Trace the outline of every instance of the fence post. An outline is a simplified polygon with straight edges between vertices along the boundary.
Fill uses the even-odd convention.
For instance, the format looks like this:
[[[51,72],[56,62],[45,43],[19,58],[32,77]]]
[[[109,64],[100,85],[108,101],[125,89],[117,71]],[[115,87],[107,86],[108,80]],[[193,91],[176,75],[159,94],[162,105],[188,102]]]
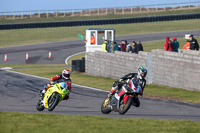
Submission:
[[[38,12],[38,17],[40,18],[41,17],[40,10]]]
[[[13,19],[15,19],[15,12],[13,10]]]
[[[106,7],[106,16],[108,13],[108,9]]]
[[[100,15],[100,9],[98,7],[98,15]]]
[[[140,13],[142,10],[140,5],[140,7]]]
[[[4,13],[5,17],[5,19],[7,19],[7,15],[5,11],[5,15]]]
[[[23,20],[23,10],[21,13],[21,17]]]
[[[58,17],[58,11],[56,9],[56,17]]]
[[[72,8],[72,16],[74,16],[74,10]]]
[[[47,11],[47,19],[49,17],[48,10]]]
[[[80,14],[82,17],[83,12],[81,9],[81,14]]]
[[[122,7],[122,14],[124,14],[124,7]]]
[[[32,18],[32,11],[30,9],[30,18]]]
[[[116,14],[116,8],[114,8],[114,14]]]
[[[158,8],[156,4],[156,13],[158,10]]]
[[[133,12],[133,7],[131,7],[131,15]]]
[[[66,14],[66,9],[65,9],[63,14],[65,18]]]

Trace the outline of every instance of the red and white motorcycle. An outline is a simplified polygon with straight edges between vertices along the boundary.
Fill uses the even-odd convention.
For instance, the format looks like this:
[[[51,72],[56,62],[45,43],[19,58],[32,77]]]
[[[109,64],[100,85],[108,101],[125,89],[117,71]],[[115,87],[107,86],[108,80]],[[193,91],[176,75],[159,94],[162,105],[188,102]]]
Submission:
[[[103,102],[101,108],[102,113],[104,114],[108,114],[112,111],[119,112],[119,114],[123,115],[124,114],[128,111],[131,105],[138,107],[140,106],[140,103],[138,97],[139,94],[142,94],[142,90],[141,85],[137,85],[140,86],[136,88],[132,80],[135,80],[133,79],[127,79],[129,80],[119,82],[123,85],[122,86],[121,89],[112,96],[111,97],[107,97]]]

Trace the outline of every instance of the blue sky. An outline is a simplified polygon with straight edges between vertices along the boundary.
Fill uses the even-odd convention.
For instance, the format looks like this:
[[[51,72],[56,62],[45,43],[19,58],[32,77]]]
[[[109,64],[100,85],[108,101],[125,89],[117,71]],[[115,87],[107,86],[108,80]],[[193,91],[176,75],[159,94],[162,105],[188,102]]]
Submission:
[[[159,4],[183,2],[196,1],[200,1],[200,0],[0,0],[0,12],[7,11],[19,11],[38,10],[47,10],[66,9],[82,9],[95,8],[114,7],[132,6],[145,5],[150,5]]]

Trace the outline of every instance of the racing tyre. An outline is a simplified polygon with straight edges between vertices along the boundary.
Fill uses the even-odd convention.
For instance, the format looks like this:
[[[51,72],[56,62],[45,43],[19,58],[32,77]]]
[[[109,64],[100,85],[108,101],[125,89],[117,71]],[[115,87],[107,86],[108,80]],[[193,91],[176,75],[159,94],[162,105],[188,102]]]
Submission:
[[[58,93],[55,93],[49,98],[48,103],[48,111],[53,111],[54,109],[57,105],[60,99],[60,97]]]
[[[43,111],[45,108],[43,104],[42,105],[41,100],[39,100],[36,106],[36,109],[39,111]]]
[[[109,114],[111,111],[111,109],[112,108],[108,107],[110,100],[108,97],[103,101],[101,108],[101,112],[104,114]]]
[[[129,109],[132,104],[133,98],[132,97],[128,97],[127,101],[126,102],[125,104],[124,101],[124,96],[126,95],[124,95],[120,98],[119,105],[119,114],[122,115],[126,113]]]

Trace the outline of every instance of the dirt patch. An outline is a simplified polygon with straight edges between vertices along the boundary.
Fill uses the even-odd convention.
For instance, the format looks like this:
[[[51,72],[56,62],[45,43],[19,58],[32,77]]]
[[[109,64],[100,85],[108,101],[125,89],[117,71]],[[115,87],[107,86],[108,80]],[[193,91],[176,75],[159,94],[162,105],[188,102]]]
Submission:
[[[167,100],[180,101],[184,101],[184,99],[177,97],[161,96],[150,94],[144,94],[143,97],[146,98],[154,99]]]

